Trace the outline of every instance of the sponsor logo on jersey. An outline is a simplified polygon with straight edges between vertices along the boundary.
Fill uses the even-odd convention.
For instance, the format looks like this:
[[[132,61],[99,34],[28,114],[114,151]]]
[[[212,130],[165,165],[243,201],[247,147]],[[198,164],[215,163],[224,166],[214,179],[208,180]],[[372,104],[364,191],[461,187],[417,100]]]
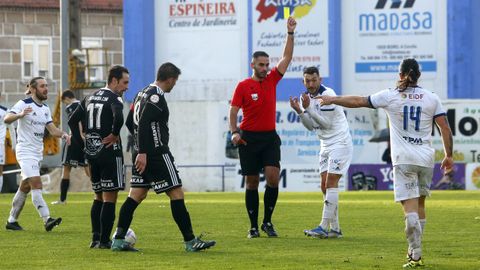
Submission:
[[[102,142],[102,139],[100,135],[96,133],[87,133],[86,137],[85,152],[86,154],[91,156],[95,156],[103,149],[104,145]]]
[[[423,143],[422,139],[420,138],[415,138],[407,136],[403,136],[404,140],[409,143],[411,144],[418,145],[422,145]]]
[[[252,95],[251,93],[252,100],[257,101],[258,99],[258,94],[257,93],[253,93]]]
[[[31,123],[31,125],[41,125],[45,126],[46,124],[46,122],[44,121],[38,121],[32,120]]]

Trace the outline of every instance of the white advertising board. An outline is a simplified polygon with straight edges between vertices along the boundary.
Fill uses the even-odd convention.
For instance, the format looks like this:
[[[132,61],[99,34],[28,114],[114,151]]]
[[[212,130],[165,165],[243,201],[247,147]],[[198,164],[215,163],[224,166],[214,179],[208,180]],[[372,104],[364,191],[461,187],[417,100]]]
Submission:
[[[285,78],[302,78],[304,67],[313,66],[317,66],[324,77],[329,77],[328,62],[328,44],[329,40],[328,31],[328,0],[277,1],[273,0],[253,0],[251,6],[252,22],[251,33],[251,52],[258,51],[266,51],[270,56],[270,66],[275,66],[282,57],[287,32],[286,21],[284,18],[284,7],[289,8],[291,14],[299,22],[299,26],[296,30],[295,37],[295,52],[291,63],[285,75]]]
[[[188,94],[179,92],[172,92],[170,100],[226,100],[230,98],[231,93],[239,79],[245,76],[247,72],[247,63],[244,56],[247,49],[247,6],[244,0],[191,0],[187,1],[164,0],[155,2],[155,56],[156,67],[165,62],[173,62],[183,71],[176,88],[188,89]]]
[[[422,87],[434,91],[443,99],[447,98],[447,27],[446,0],[398,0],[394,1],[380,0],[343,0],[342,5],[342,78],[343,94],[354,94],[367,95],[383,88],[394,87],[398,76],[398,67],[402,59],[414,57],[420,63],[422,74],[419,83]]]

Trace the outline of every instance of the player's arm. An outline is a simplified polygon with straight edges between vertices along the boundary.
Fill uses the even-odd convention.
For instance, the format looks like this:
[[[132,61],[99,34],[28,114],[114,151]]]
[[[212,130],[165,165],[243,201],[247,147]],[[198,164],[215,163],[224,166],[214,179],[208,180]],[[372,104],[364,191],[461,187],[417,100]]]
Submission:
[[[363,107],[372,108],[372,107],[368,99],[368,97],[358,96],[322,96],[318,97],[314,97],[320,100],[321,105],[328,105],[333,104],[345,107],[352,108],[356,108]]]
[[[145,106],[142,112],[139,117],[138,124],[137,136],[138,148],[139,148],[137,156],[135,160],[135,164],[137,171],[141,174],[144,172],[147,165],[147,151],[149,146],[146,141],[153,139],[149,137],[149,131],[151,127],[151,122],[155,119],[155,115],[161,113],[163,109],[154,105],[147,101],[144,106]]]
[[[232,135],[231,134],[231,139],[232,143],[236,145],[239,144],[246,144],[246,142],[242,139],[237,126],[237,119],[240,108],[232,105],[229,110],[229,128]]]
[[[133,113],[134,115],[133,108],[133,103],[130,109],[126,119],[125,124],[130,133],[131,134],[133,135],[134,134],[133,119]]]
[[[296,25],[296,21],[293,17],[289,17],[287,21],[287,36],[282,58],[277,65],[277,69],[281,74],[285,74],[293,56],[294,44],[294,36],[293,32],[295,31]],[[288,34],[288,33],[292,33],[293,34]]]
[[[80,129],[80,127],[81,123],[83,127],[82,121],[85,117],[84,118],[85,113],[84,108],[85,104],[83,99],[81,105],[77,106],[77,107],[68,120],[68,125],[70,128],[72,135],[73,138],[77,141],[82,141],[82,137]]]
[[[113,121],[112,130],[110,134],[107,137],[103,138],[102,143],[106,145],[106,149],[107,148],[111,146],[117,142],[119,138],[119,134],[124,121],[123,114],[123,104],[119,102],[114,102],[111,104],[111,108],[113,115]]]
[[[15,121],[23,117],[31,112],[32,112],[33,109],[29,106],[25,108],[19,113],[9,112],[4,116],[4,121],[6,124],[10,124]]]
[[[46,128],[51,135],[55,137],[60,138],[66,141],[67,145],[70,145],[71,140],[71,136],[67,134],[67,133],[56,127],[53,123],[54,122],[51,122],[46,125]]]
[[[445,156],[441,164],[441,168],[447,173],[451,171],[453,167],[454,162],[453,159],[453,138],[451,130],[446,116],[445,115],[442,115],[435,117],[435,123],[439,129],[441,134],[444,150]]]
[[[301,108],[298,98],[294,97],[289,97],[290,105],[294,111],[298,114],[302,124],[309,130],[312,131],[314,128],[314,124],[312,119],[308,113]]]

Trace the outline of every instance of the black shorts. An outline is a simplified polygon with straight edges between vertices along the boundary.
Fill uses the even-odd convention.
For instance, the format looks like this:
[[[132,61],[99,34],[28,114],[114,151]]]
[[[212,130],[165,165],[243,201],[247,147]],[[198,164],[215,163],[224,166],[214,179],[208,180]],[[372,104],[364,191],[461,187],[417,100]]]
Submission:
[[[168,191],[174,188],[182,186],[182,182],[178,173],[178,170],[174,162],[174,159],[170,151],[159,156],[147,155],[147,167],[141,176],[133,165],[132,170],[132,178],[130,182],[131,187],[140,188],[152,188],[157,194]],[[132,155],[133,164],[135,164],[136,155]]]
[[[88,160],[90,165],[92,186],[94,192],[96,193],[110,191],[114,191],[123,190],[125,187],[124,166],[123,157],[119,154],[115,155],[109,154],[100,154],[98,158]]]
[[[73,167],[81,166],[83,167],[87,166],[83,149],[83,145],[77,143],[73,140],[72,140],[70,145],[67,145],[65,142],[63,146],[62,157],[62,165],[67,165]]]
[[[247,145],[239,145],[239,153],[240,163],[242,171],[242,175],[258,175],[265,166],[272,166],[280,168],[280,161],[281,157],[280,150],[281,141],[276,131],[260,132],[241,131],[241,138],[246,141]]]

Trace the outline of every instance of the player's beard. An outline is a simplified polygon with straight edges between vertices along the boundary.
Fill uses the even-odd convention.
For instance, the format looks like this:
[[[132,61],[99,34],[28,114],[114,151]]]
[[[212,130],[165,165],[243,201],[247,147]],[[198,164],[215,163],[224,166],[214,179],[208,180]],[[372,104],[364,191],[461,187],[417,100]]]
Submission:
[[[35,92],[35,95],[38,100],[42,101],[47,100],[47,94],[43,95],[42,94],[38,94],[38,92]]]
[[[268,71],[266,70],[262,72],[260,72],[256,69],[254,69],[254,73],[255,77],[262,79],[264,79],[266,76]]]

